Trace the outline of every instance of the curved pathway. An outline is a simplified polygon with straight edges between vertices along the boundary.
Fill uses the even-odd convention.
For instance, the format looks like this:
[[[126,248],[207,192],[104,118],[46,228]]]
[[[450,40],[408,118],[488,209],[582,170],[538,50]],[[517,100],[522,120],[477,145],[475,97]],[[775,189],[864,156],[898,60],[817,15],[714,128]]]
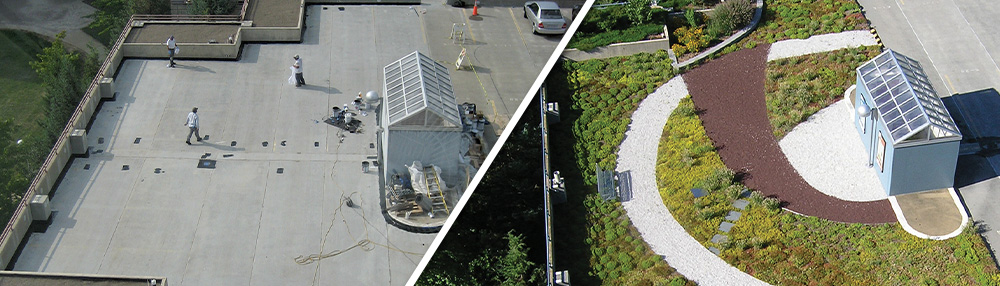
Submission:
[[[654,252],[663,256],[666,262],[687,278],[701,285],[767,285],[767,284],[739,270],[713,254],[688,234],[669,212],[663,202],[657,187],[655,172],[657,148],[667,119],[680,100],[687,95],[687,88],[682,78],[678,75],[646,98],[632,115],[632,122],[620,147],[617,168],[618,172],[630,171],[632,175],[632,200],[623,203],[626,213]]]
[[[654,252],[662,256],[666,262],[684,276],[703,285],[767,285],[767,284],[743,272],[711,253],[689,235],[670,213],[664,204],[658,191],[655,173],[657,149],[664,126],[669,116],[682,98],[689,94],[684,79],[678,75],[646,98],[632,115],[632,121],[618,152],[618,172],[630,171],[632,175],[632,199],[622,204],[634,225]],[[861,36],[856,31],[841,33],[831,41],[830,36],[818,37],[824,41],[805,41],[808,46],[816,44],[825,46],[821,48],[813,47],[799,51],[788,49],[775,58],[781,58],[807,54],[817,51],[835,50],[837,46],[843,47],[858,46],[856,39]],[[764,113],[763,117],[768,131],[762,138],[768,139],[777,147]],[[753,74],[743,74],[736,80],[740,83],[747,80],[754,80]],[[886,219],[894,219],[888,205],[883,198],[878,204],[889,210],[890,217],[882,217]],[[763,98],[763,74],[757,74],[760,81],[759,88],[761,101]],[[770,47],[761,47],[752,53],[768,53]],[[861,43],[868,43],[867,39],[862,39]],[[780,51],[783,42],[778,42]],[[731,55],[724,58],[737,56]]]
[[[853,122],[853,109],[849,100],[840,100],[810,116],[808,120],[800,123],[783,138],[779,142],[782,152],[791,164],[806,182],[821,192],[846,201],[876,201],[888,198],[874,170],[868,166],[869,158]],[[828,142],[838,142],[835,144],[828,144]]]
[[[768,53],[767,61],[799,56],[816,53],[825,52],[852,47],[868,46],[877,45],[878,42],[870,31],[858,30],[848,31],[812,36],[806,39],[790,39],[772,43]]]
[[[781,200],[784,208],[794,212],[840,222],[861,223],[889,223],[898,221],[888,201],[853,202],[841,200],[820,192],[808,184],[789,163],[771,132],[771,127],[767,117],[764,89],[765,70],[769,45],[764,45],[748,50],[742,50],[712,61],[689,72],[684,75],[696,107],[702,111],[701,119],[708,135],[714,142],[722,159],[728,167],[742,174],[744,183],[749,187]]]

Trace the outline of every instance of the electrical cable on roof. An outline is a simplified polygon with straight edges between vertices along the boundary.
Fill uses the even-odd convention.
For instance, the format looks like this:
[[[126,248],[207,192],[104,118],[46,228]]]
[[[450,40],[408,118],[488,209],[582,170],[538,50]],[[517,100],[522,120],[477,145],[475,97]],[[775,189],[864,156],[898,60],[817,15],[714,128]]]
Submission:
[[[341,197],[338,206],[334,211],[332,216],[330,225],[324,235],[321,245],[321,249],[319,253],[307,255],[300,255],[292,259],[299,265],[307,265],[318,261],[345,253],[356,248],[359,248],[365,251],[371,251],[380,246],[392,251],[412,255],[422,256],[424,252],[415,252],[403,250],[387,244],[378,243],[370,240],[369,226],[374,226],[367,218],[363,211],[355,211],[363,219],[364,235],[362,239],[354,237],[343,213],[343,206],[357,194],[361,202],[361,205],[365,205],[364,198],[360,196],[356,190],[347,195],[344,194],[343,189],[338,187],[341,191]],[[358,241],[354,244],[346,248],[324,252],[325,245],[327,238],[332,230],[334,222],[339,216],[347,232],[351,240]],[[335,159],[331,171],[331,178],[334,177],[332,173],[340,159]],[[339,154],[340,143],[334,153]],[[316,278],[314,275],[314,283]]]

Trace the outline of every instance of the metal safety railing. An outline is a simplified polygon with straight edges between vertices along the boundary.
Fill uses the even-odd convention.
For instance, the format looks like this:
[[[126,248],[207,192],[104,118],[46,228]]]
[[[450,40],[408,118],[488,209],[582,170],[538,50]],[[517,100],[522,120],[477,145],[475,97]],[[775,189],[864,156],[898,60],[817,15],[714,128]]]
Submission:
[[[548,138],[545,89],[544,84],[539,90],[538,94],[539,96],[540,112],[541,145],[542,157],[544,205],[544,214],[546,258],[545,272],[546,274],[546,285],[551,286],[555,285],[554,255],[552,217],[552,204],[550,195],[552,184],[548,148]]]
[[[133,15],[131,19],[134,21],[190,21],[213,22],[224,22],[231,21],[235,22],[244,20],[247,11],[250,4],[250,0],[240,1],[241,9],[240,14],[236,15]]]

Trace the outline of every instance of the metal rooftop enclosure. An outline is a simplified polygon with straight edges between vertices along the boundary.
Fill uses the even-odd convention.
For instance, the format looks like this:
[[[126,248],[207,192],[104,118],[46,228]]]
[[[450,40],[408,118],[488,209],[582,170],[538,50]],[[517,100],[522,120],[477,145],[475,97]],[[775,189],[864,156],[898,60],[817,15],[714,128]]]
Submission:
[[[891,50],[887,50],[859,67],[857,71],[859,78],[871,95],[879,115],[890,132],[894,144],[909,140],[927,140],[951,137],[961,137],[961,133],[940,99],[936,95],[919,64],[914,60]]]
[[[384,84],[385,100],[389,126],[414,126],[461,127],[460,116],[447,67],[416,51],[384,67]]]

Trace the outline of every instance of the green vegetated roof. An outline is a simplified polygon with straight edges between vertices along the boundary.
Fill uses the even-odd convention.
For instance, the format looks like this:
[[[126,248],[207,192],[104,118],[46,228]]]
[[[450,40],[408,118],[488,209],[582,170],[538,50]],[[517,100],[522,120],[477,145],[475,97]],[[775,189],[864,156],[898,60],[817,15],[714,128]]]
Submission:
[[[915,139],[932,139],[962,136],[958,128],[941,100],[934,91],[918,62],[910,58],[891,50],[886,51],[858,67],[857,71],[862,83],[872,97],[878,114],[889,130],[894,143]]]

